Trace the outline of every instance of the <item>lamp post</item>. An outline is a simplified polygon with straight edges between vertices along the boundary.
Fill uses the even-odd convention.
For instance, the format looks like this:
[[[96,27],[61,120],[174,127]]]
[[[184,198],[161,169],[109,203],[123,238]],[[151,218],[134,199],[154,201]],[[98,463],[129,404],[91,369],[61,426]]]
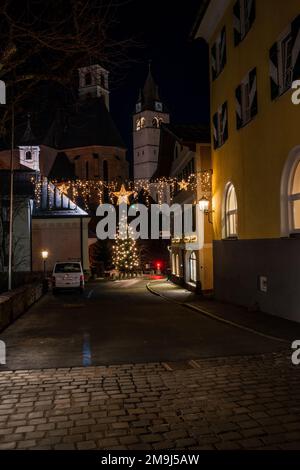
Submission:
[[[49,253],[48,252],[47,250],[43,250],[42,249],[41,254],[43,260],[44,268],[44,280],[46,277],[46,262],[48,258]]]

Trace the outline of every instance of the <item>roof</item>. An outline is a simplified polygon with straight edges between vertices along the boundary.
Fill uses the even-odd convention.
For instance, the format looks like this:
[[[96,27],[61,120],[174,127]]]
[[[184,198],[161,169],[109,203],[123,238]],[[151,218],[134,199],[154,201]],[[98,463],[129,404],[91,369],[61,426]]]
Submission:
[[[30,145],[43,145],[60,150],[79,147],[87,147],[96,145],[122,148],[126,147],[121,137],[105,104],[103,97],[88,97],[79,99],[75,98],[70,94],[64,104],[54,103],[51,108],[51,102],[48,107],[44,104],[32,104],[30,119],[26,116],[19,116],[16,122],[15,129],[15,146]],[[10,148],[10,137],[7,135],[7,139],[0,142],[1,146],[0,150],[6,150]],[[45,100],[50,99],[46,96]]]
[[[125,145],[113,121],[109,112],[106,107],[103,97],[89,98],[77,102],[68,113],[64,123],[64,128],[59,143],[58,148],[63,149],[92,146],[94,145],[125,148]]]
[[[80,208],[80,207],[73,202],[71,200],[68,196],[62,193],[54,184],[49,182],[45,177],[42,180],[38,197],[36,196],[34,203],[33,210],[33,218],[44,218],[75,217],[87,217],[88,213]]]
[[[187,143],[210,143],[211,141],[210,133],[210,129],[208,125],[196,124],[162,124],[166,129],[173,134],[176,139],[182,142]]]
[[[209,4],[210,0],[202,0],[200,7],[197,14],[196,19],[193,25],[190,35],[193,39],[196,35],[202,20],[205,14]]]
[[[209,143],[211,142],[209,126],[200,124],[162,124],[161,129],[158,162],[158,166],[153,178],[166,177],[170,175],[173,160],[175,143],[179,141],[182,145],[186,145],[190,147],[194,150],[197,143]]]
[[[148,73],[143,89],[139,91],[138,103],[141,102],[141,110],[155,110],[155,102],[161,102],[159,94],[158,87],[152,75],[150,63],[149,64],[149,68]],[[167,108],[163,105],[162,112],[167,112]]]
[[[55,159],[51,169],[48,175],[49,179],[58,180],[58,181],[65,180],[70,180],[75,179],[75,168],[74,163],[72,163],[64,152],[58,152]]]

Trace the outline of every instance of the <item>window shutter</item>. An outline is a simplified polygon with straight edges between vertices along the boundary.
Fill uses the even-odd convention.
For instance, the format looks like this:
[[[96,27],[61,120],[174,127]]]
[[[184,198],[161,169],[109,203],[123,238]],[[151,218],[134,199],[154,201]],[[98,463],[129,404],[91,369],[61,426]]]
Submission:
[[[213,139],[214,149],[217,149],[218,147],[218,113],[216,112],[213,116]]]
[[[221,32],[220,52],[220,54],[221,70],[223,70],[226,64],[226,29],[224,26]]]
[[[255,0],[248,0],[248,4],[249,18],[249,26],[251,29],[251,27],[255,20],[256,15]]]
[[[222,127],[222,145],[228,138],[228,119],[227,106],[227,102],[225,102],[222,106],[222,113],[221,117]]]
[[[293,75],[293,81],[300,78],[300,16],[299,14],[291,24],[292,46],[292,55]]]
[[[278,63],[278,46],[277,42],[272,45],[272,46],[269,52],[270,68],[270,75],[271,95],[271,99],[274,100],[279,94],[279,84]]]
[[[234,45],[236,46],[240,43],[241,39],[241,15],[240,4],[240,0],[237,0],[233,7],[233,21],[234,41]]]
[[[217,75],[217,71],[216,54],[216,44],[214,44],[211,48],[211,64],[212,76],[212,80],[216,80],[215,79]]]
[[[242,88],[240,84],[236,89],[235,93],[236,99],[236,123],[237,129],[240,129],[242,126],[242,106],[241,102],[242,98],[241,94],[242,92]]]
[[[257,82],[256,67],[249,72],[249,95],[250,115],[252,119],[258,112],[257,97]]]

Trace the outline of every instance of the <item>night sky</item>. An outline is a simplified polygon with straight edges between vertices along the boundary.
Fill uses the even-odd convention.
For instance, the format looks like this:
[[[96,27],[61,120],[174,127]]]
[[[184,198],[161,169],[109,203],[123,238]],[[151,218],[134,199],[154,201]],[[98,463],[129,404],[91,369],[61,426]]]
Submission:
[[[128,67],[124,69],[121,82],[115,80],[112,75],[111,92],[111,111],[116,124],[128,148],[128,160],[132,159],[132,116],[139,89],[143,86],[148,70],[148,60],[152,60],[152,73],[159,87],[160,97],[166,104],[170,112],[171,123],[209,123],[209,115],[208,55],[206,44],[200,40],[192,40],[190,35],[201,0],[187,0],[180,2],[169,0],[139,0],[131,0],[128,4],[118,9],[118,15],[119,23],[117,27],[119,35],[132,37],[141,43],[142,47],[135,48],[129,52],[129,62]]]

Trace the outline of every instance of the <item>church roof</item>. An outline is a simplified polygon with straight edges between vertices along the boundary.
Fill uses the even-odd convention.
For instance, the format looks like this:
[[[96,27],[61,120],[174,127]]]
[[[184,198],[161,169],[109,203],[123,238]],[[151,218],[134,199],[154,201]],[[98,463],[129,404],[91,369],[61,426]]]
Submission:
[[[61,136],[58,147],[62,149],[81,147],[85,147],[95,145],[125,148],[125,145],[114,123],[102,97],[90,98],[77,102],[72,108],[72,112],[69,112],[66,118],[65,123],[64,131]]]
[[[80,100],[72,100],[72,102],[59,108],[51,109],[51,102],[48,108],[38,109],[32,109],[30,120],[24,116],[19,119],[15,127],[15,146],[30,145],[45,145],[58,150],[80,147],[85,147],[97,145],[124,148],[126,147],[121,137],[105,104],[103,97],[92,97]],[[8,140],[1,142],[0,151],[10,148],[10,139],[8,135]]]

